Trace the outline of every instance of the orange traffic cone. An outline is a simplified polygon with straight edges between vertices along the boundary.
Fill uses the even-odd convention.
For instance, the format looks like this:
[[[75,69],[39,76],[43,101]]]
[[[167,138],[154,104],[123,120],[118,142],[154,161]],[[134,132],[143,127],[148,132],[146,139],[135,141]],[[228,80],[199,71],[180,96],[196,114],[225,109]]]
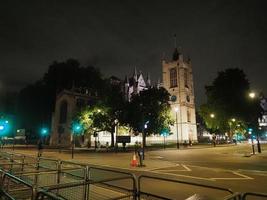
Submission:
[[[137,167],[138,165],[137,158],[136,160],[136,155],[134,152],[133,157],[131,163],[132,168],[133,167]]]

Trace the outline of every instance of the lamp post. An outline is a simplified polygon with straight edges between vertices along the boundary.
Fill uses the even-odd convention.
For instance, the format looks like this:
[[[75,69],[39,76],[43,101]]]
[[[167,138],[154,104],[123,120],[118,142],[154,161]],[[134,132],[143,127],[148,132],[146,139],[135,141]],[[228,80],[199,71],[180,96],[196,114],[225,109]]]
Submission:
[[[74,124],[74,125],[72,129],[71,141],[72,147],[71,149],[72,159],[74,158],[74,154],[75,142],[75,135],[80,133],[82,130],[82,128],[80,124]]]
[[[261,153],[261,146],[259,140],[259,133],[257,130],[257,145],[258,153]],[[257,96],[256,95],[254,92],[250,92],[249,95],[250,98],[253,99]],[[253,137],[252,139],[252,144],[253,142]],[[254,152],[253,154],[255,154]],[[254,146],[253,147],[254,149]]]
[[[176,119],[176,127],[177,139],[177,143],[176,141],[177,145],[177,149],[181,148],[180,147],[179,144],[179,140],[178,127],[178,107],[175,107]]]
[[[255,152],[254,145],[252,133],[252,128],[249,128],[248,131],[249,134],[251,139],[252,149],[252,153],[254,156]]]
[[[148,127],[148,125],[149,121],[146,121],[143,127],[142,140],[143,140],[142,145],[142,155],[143,153],[142,157],[144,161],[145,159],[145,144],[146,134],[146,130]]]
[[[211,133],[213,129],[213,119],[215,118],[215,114],[214,113],[210,113],[210,115],[209,115],[212,120],[212,124],[211,122],[212,125],[211,128]],[[213,146],[216,147],[216,136],[214,132],[212,135]]]

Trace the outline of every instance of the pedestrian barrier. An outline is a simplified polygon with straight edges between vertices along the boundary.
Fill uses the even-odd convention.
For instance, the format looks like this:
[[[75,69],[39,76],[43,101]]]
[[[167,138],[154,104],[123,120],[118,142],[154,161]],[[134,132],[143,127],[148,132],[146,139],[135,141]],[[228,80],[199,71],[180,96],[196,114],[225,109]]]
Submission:
[[[244,193],[242,196],[242,200],[247,200],[254,199],[252,200],[256,199],[254,200],[259,199],[267,199],[267,194],[260,193],[246,192],[248,193]]]
[[[11,174],[6,172],[2,172],[3,175],[0,186],[1,194],[5,194],[3,195],[8,199],[34,199],[35,191],[34,186],[23,180]]]
[[[209,198],[227,200],[246,200],[267,199],[267,194],[253,193],[235,193],[230,189],[203,184],[165,178],[154,176],[140,175],[137,180],[134,174],[105,167],[101,167],[93,165],[85,165],[67,161],[63,161],[46,158],[29,156],[18,154],[4,152],[0,152],[0,200],[16,200],[20,199],[31,200],[97,200],[103,199],[105,200],[118,199],[137,199],[141,200],[156,199],[185,199],[189,197],[193,198],[192,191],[196,194],[204,193],[204,195],[209,194]],[[210,195],[209,190],[215,190],[215,196]],[[168,194],[170,196],[163,196],[161,191],[164,191],[164,195]],[[149,189],[151,184],[154,189]]]

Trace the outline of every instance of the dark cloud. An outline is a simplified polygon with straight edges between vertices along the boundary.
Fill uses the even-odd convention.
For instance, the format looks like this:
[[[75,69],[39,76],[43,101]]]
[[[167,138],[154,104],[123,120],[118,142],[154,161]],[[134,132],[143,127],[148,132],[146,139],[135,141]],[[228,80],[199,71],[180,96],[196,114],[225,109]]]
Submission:
[[[172,34],[177,33],[178,42],[185,54],[189,54],[193,63],[196,97],[197,103],[204,102],[204,85],[209,84],[216,75],[217,71],[229,67],[239,67],[244,69],[254,88],[264,91],[267,95],[267,87],[265,83],[265,78],[267,74],[266,64],[267,60],[267,29],[266,4],[264,0],[247,1],[249,0],[224,1],[214,0],[195,1],[191,0],[170,1],[132,1],[128,0],[96,1],[77,0],[73,1],[54,0],[27,1],[12,0],[0,2],[0,65],[1,69],[0,78],[3,87],[7,88],[18,89],[40,78],[54,60],[61,61],[68,58],[77,58],[85,65],[95,65],[107,76],[112,74],[121,77],[132,72],[135,65],[143,71],[151,73],[152,78],[156,82],[161,72],[160,59],[163,52],[170,57],[173,47]]]

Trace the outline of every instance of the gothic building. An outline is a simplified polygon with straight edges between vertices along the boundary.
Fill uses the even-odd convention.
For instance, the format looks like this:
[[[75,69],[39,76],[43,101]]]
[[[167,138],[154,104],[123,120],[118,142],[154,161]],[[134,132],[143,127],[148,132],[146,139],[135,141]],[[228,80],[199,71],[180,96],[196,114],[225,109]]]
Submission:
[[[134,73],[132,77],[128,78],[128,76],[125,77],[124,86],[124,91],[125,99],[130,102],[132,95],[137,94],[138,94],[142,91],[148,89],[150,86],[151,88],[151,82],[149,74],[148,73],[146,80],[144,77],[142,73],[142,72],[137,73],[137,71],[135,67]]]
[[[170,100],[173,118],[175,120],[175,124],[171,128],[172,134],[169,139],[177,142],[177,137],[180,142],[189,141],[197,141],[197,132],[196,123],[195,106],[194,97],[193,80],[192,67],[190,59],[185,60],[182,53],[176,48],[175,48],[172,56],[172,60],[162,59],[162,86],[172,95]]]
[[[88,91],[82,91],[74,88],[70,90],[64,90],[59,93],[56,98],[55,112],[53,113],[52,117],[51,134],[50,141],[50,145],[55,146],[68,146],[71,144],[71,140],[72,128],[71,130],[72,122],[73,118],[77,112],[81,110],[83,107],[92,105],[97,101],[97,97],[90,94],[89,95]]]

